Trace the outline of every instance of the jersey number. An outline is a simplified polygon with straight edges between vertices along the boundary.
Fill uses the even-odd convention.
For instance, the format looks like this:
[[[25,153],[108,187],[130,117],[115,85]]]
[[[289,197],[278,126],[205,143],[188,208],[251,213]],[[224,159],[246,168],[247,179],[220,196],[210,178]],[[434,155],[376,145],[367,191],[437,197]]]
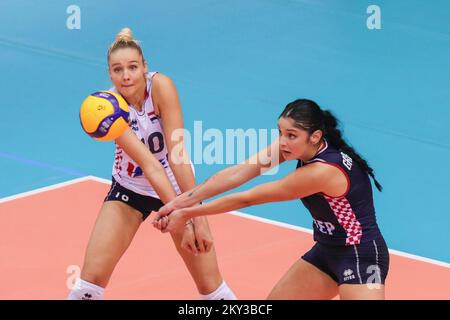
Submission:
[[[164,140],[163,136],[161,132],[154,132],[148,136],[148,140],[147,140],[150,151],[154,154],[161,152],[164,148]],[[145,145],[145,142],[143,138],[141,140]]]
[[[117,192],[115,198],[118,199],[120,195],[121,195],[121,197],[121,198],[124,202],[128,202],[129,201],[129,197],[127,195],[123,194],[122,195],[119,193],[121,192]]]

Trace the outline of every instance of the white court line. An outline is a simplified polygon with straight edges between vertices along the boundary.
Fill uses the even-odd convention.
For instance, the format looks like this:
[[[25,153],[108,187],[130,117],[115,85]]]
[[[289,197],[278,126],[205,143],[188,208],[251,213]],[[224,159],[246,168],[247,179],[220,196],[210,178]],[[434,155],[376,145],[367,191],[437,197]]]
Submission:
[[[111,181],[93,176],[88,176],[84,177],[78,178],[75,179],[60,183],[52,185],[21,193],[15,195],[2,198],[0,198],[0,203],[3,203],[22,198],[41,193],[53,190],[74,184],[86,181],[92,180],[103,183],[107,183],[111,184]]]
[[[6,197],[0,199],[0,204],[10,201],[22,198],[36,194],[56,189],[81,182],[92,180],[101,183],[107,184],[111,184],[110,180],[105,179],[94,176],[86,176],[61,183],[33,190],[15,195]],[[253,220],[289,229],[307,233],[312,235],[313,231],[310,229],[301,227],[260,217],[255,216],[236,211],[234,211],[227,213],[229,214]],[[389,249],[389,253],[403,257],[444,267],[450,268],[450,263],[445,262],[424,257],[411,254],[393,249]]]
[[[106,179],[94,176],[87,176],[89,177],[85,177],[91,180],[93,180],[97,182],[104,183],[110,185],[111,185],[111,179]]]
[[[404,252],[392,249],[389,249],[389,252],[396,255],[403,257],[409,258],[411,259],[429,263],[448,268],[450,268],[450,263],[448,263],[441,261],[428,258],[411,254]]]
[[[230,214],[246,218],[282,227],[311,234],[313,234],[313,230],[311,229],[301,227],[293,225],[287,223],[279,222],[264,218],[254,216],[236,211],[233,211],[228,213]],[[450,263],[445,262],[424,257],[411,254],[393,249],[389,249],[389,252],[396,255],[412,259],[437,265],[445,267],[450,268]]]
[[[294,230],[303,232],[311,234],[313,234],[313,230],[311,229],[301,227],[282,222],[280,222],[256,216],[251,215],[236,211],[228,212],[228,214],[229,214],[249,219],[254,220],[265,223],[281,227]]]

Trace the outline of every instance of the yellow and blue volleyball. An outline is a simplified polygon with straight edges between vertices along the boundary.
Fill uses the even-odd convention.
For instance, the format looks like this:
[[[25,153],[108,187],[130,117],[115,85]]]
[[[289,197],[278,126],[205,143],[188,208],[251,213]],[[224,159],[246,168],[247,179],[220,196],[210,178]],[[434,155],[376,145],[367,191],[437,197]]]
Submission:
[[[110,140],[114,140],[121,136],[128,127],[129,115],[129,109],[128,104],[121,95],[111,91],[98,91],[88,96],[83,102],[81,106],[79,115],[82,128],[88,135],[97,140],[107,141]]]

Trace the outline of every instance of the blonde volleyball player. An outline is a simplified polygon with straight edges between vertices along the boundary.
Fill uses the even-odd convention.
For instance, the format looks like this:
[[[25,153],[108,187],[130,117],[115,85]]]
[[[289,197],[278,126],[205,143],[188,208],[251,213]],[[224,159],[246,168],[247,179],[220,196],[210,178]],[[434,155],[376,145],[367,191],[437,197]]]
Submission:
[[[173,131],[183,128],[182,113],[175,85],[168,77],[158,73],[147,71],[147,65],[140,46],[134,38],[130,29],[124,28],[118,35],[108,51],[109,74],[114,86],[111,90],[120,93],[130,105],[130,126],[124,134],[116,140],[115,160],[113,165],[112,184],[97,218],[86,251],[82,271],[69,295],[68,299],[102,299],[104,290],[118,261],[127,249],[139,227],[152,211],[156,211],[179,194],[196,186],[192,166],[181,139],[175,141],[171,139]],[[236,297],[223,280],[219,270],[208,224],[204,217],[192,219],[180,230],[170,233],[177,249],[195,282],[201,299],[235,299]]]

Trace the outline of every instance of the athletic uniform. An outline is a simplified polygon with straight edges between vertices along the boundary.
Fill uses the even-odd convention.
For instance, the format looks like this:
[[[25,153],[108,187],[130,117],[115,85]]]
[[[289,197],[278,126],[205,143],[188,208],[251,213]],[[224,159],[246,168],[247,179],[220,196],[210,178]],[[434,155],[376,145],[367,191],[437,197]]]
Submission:
[[[152,210],[156,211],[160,209],[163,204],[153,187],[149,183],[138,164],[132,159],[116,144],[115,158],[112,170],[112,183],[111,188],[104,201],[120,201],[141,212],[144,220],[148,217]],[[164,137],[161,119],[156,115],[151,96],[152,79],[156,73],[150,73],[146,75],[147,84],[146,89],[146,96],[143,109],[140,113],[132,106],[130,106],[129,117],[129,125],[138,138],[143,142],[150,151],[161,163],[165,170],[168,177],[177,193],[180,194],[180,189],[170,168],[168,161],[168,154]],[[77,278],[75,283],[68,297],[69,300],[99,300],[103,299],[104,288],[93,283]],[[200,298],[204,300],[236,300],[236,297],[226,283],[223,281],[214,291],[207,294],[201,294]],[[112,88],[111,91],[117,92],[116,88]],[[192,170],[194,169],[191,162]]]
[[[325,141],[323,149],[312,159],[306,162],[298,161],[297,168],[313,163],[319,162],[336,167],[342,171],[347,179],[348,185],[346,192],[337,198],[321,193],[316,194],[300,199],[310,212],[313,218],[314,239],[316,243],[313,248],[301,258],[309,262],[327,274],[339,284],[384,284],[389,268],[389,255],[387,247],[376,222],[371,183],[368,175],[347,155]]]
[[[163,204],[155,190],[144,175],[142,170],[136,162],[124,152],[120,146],[116,144],[115,157],[112,170],[112,183],[111,188],[104,201],[120,201],[129,205],[142,213],[144,221],[148,216],[152,210],[157,211]],[[138,138],[143,142],[157,160],[158,159],[164,168],[168,177],[174,188],[177,194],[181,193],[168,161],[168,153],[161,118],[156,114],[151,96],[152,80],[156,72],[147,73],[146,99],[142,111],[138,112],[134,106],[130,105],[129,116],[129,125]],[[115,87],[114,87],[109,90],[119,93]]]

